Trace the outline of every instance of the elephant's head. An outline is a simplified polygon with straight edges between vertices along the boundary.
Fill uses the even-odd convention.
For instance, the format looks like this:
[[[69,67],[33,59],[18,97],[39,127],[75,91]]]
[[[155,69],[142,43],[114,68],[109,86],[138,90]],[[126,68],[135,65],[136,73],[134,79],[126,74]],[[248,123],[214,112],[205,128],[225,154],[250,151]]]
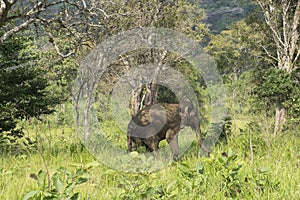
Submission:
[[[181,128],[184,128],[184,126],[190,126],[193,130],[198,131],[196,130],[200,129],[200,122],[198,112],[198,110],[194,108],[192,104],[189,102],[182,105],[181,106]]]
[[[193,105],[189,102],[185,104],[184,103],[181,107],[181,124],[180,129],[184,128],[184,126],[189,126],[194,130],[195,130],[198,142],[200,146],[204,151],[208,153],[210,152],[207,147],[203,144],[203,141],[201,135],[200,125],[200,121],[198,111],[198,109],[193,107]]]

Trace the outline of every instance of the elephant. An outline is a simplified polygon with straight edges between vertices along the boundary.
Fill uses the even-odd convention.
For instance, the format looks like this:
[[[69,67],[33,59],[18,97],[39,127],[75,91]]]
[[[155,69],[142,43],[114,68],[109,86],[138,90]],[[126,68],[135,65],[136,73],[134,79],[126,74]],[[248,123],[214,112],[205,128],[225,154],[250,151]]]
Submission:
[[[198,142],[201,148],[208,153],[209,153],[208,149],[204,146],[201,136],[200,127],[200,123],[198,115],[198,111],[190,105],[186,106],[181,106],[180,104],[159,103],[151,106],[146,106],[142,109],[135,115],[131,119],[128,125],[127,131],[127,135],[128,151],[136,151],[138,146],[145,146],[147,151],[152,152],[157,152],[160,141],[166,139],[172,152],[174,161],[178,160],[179,151],[178,138],[179,131],[185,126],[189,126],[194,130],[195,130]]]

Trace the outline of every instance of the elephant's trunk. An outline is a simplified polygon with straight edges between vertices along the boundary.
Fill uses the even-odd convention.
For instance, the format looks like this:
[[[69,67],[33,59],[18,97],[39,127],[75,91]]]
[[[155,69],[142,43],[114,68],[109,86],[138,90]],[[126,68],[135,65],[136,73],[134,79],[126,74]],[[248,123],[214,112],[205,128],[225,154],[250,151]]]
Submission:
[[[209,156],[210,152],[209,149],[203,144],[203,140],[202,140],[200,128],[196,129],[196,135],[200,148],[205,151]]]

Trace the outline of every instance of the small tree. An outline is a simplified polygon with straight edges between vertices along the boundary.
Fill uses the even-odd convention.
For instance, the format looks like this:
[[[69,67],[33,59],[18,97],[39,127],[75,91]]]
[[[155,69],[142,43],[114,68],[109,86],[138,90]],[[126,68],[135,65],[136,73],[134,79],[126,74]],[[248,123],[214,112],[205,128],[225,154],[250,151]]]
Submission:
[[[148,0],[139,1],[131,0],[132,1],[127,1],[121,9],[123,13],[127,13],[127,17],[120,19],[119,22],[125,30],[134,27],[145,27],[168,28],[184,33],[191,37],[195,40],[201,42],[208,33],[208,27],[203,22],[205,15],[204,11],[193,1],[170,1]],[[132,91],[131,106],[133,109],[133,114],[137,113],[141,105],[151,105],[157,103],[158,97],[159,86],[158,84],[163,65],[172,63],[174,66],[174,62],[170,60],[175,57],[165,50],[160,50],[152,48],[145,51],[144,50],[135,52],[129,55],[122,60],[127,69],[141,64],[152,63],[157,67],[153,67],[153,74],[145,86],[141,84]],[[140,98],[140,94],[144,91],[144,98]],[[180,60],[179,55],[176,60]],[[149,35],[149,40],[151,39],[151,35]]]
[[[39,56],[34,52],[32,38],[26,37],[13,37],[4,42],[0,47],[0,122],[0,132],[12,130],[15,127],[18,120],[31,117],[36,117],[42,114],[48,114],[52,112],[51,106],[55,105],[58,102],[47,94],[46,89],[48,85],[46,80],[42,78],[41,72],[35,65],[35,61]]]
[[[275,67],[288,73],[291,73],[300,67],[297,65],[300,54],[299,41],[300,15],[300,0],[266,1],[268,0],[256,0],[260,6],[264,15],[266,23],[271,33],[272,41],[275,45],[275,51],[272,49],[264,48],[266,53],[270,58],[274,60],[274,65]],[[275,121],[274,132],[274,136],[280,128],[284,122],[286,118],[286,108],[283,104],[282,98],[277,98],[276,105]]]

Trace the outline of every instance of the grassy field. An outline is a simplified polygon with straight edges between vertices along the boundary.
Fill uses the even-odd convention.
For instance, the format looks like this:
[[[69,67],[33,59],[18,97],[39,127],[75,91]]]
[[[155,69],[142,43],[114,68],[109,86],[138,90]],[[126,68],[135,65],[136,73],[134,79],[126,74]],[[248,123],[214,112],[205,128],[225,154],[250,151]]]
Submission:
[[[0,199],[7,200],[22,199],[23,195],[34,196],[36,200],[50,195],[53,200],[55,195],[58,199],[66,199],[70,197],[81,199],[300,199],[300,134],[293,132],[284,132],[272,138],[264,132],[254,131],[252,141],[252,155],[249,143],[249,131],[237,131],[226,139],[220,140],[209,157],[199,157],[199,149],[195,141],[179,162],[173,163],[159,171],[152,173],[126,173],[113,170],[96,161],[93,156],[81,145],[75,144],[74,129],[67,126],[37,122],[30,126],[26,125],[26,135],[37,139],[38,143],[29,147],[24,144],[24,140],[16,141],[10,145],[1,146],[3,149],[0,160]],[[110,123],[106,126],[109,130]]]

